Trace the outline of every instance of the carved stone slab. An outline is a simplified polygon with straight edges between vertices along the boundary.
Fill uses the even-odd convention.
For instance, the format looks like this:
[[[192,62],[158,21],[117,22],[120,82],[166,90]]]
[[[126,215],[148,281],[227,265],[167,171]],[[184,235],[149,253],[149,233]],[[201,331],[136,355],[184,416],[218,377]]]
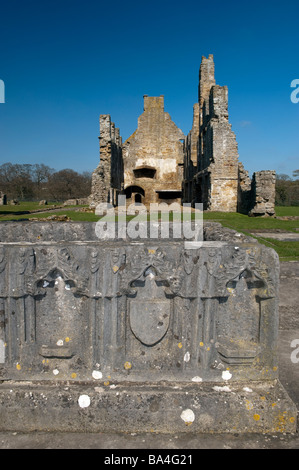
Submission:
[[[253,389],[258,383],[277,387],[279,374],[277,352],[278,315],[279,262],[275,251],[213,223],[205,226],[205,240],[202,248],[186,249],[183,240],[100,241],[93,239],[94,224],[57,224],[57,240],[53,242],[54,226],[45,231],[44,224],[33,225],[3,224],[0,229],[0,239],[3,240],[2,226],[8,240],[0,242],[0,378],[4,384],[8,381],[50,384],[71,383],[70,387],[84,383],[101,389],[113,385],[129,384],[133,393],[143,384],[152,385],[154,391],[146,390],[147,400],[154,399],[157,384],[170,384],[167,393],[175,394],[176,387],[189,386],[195,401],[197,387],[210,384],[217,388],[209,396],[215,400],[214,392],[222,387],[242,386]],[[281,412],[289,410],[292,418],[294,412],[292,403],[286,399],[281,401]],[[14,229],[18,237],[23,236],[23,242],[11,241]],[[0,386],[0,399],[5,400],[5,387]],[[198,388],[198,404],[205,392]],[[114,401],[116,396],[107,394],[105,399]],[[212,429],[218,428],[214,417]],[[289,421],[287,429],[295,425]]]

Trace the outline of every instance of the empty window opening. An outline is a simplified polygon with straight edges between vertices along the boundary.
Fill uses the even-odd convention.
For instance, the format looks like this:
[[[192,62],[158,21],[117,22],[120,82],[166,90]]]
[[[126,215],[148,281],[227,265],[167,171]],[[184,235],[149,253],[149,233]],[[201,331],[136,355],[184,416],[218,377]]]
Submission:
[[[148,167],[145,167],[136,169],[133,170],[135,178],[154,178],[156,173],[156,169],[154,168]]]
[[[182,191],[174,191],[160,190],[162,191],[157,191],[158,195],[159,195],[159,199],[177,199],[182,197]]]

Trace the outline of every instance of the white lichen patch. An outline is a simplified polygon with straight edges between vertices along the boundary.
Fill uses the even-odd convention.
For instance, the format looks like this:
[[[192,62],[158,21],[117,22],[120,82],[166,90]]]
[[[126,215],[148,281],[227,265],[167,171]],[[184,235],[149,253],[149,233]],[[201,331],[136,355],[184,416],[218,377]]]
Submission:
[[[214,386],[213,389],[214,390],[218,392],[223,392],[221,391],[227,392],[231,392],[231,389],[227,386]]]
[[[186,424],[190,424],[194,422],[195,418],[194,412],[190,409],[187,409],[183,411],[180,416],[181,418]]]
[[[81,408],[85,408],[90,406],[90,401],[91,403],[90,397],[87,395],[83,394],[82,396],[81,394],[78,400],[78,403]]]
[[[0,363],[5,363],[5,344],[3,340],[1,338],[0,340]]]
[[[244,387],[243,390],[244,391],[249,392],[253,392],[253,390],[252,389],[248,387]]]
[[[185,362],[189,362],[190,360],[190,353],[187,351],[184,356],[184,360]]]
[[[198,376],[196,376],[192,378],[192,381],[197,383],[202,382],[202,378]]]
[[[232,376],[232,374],[227,370],[226,370],[222,372],[222,379],[225,380],[230,380]]]
[[[59,374],[59,370],[58,369],[54,369],[53,372],[54,375],[58,375]]]
[[[101,379],[103,375],[101,371],[94,370],[92,373],[92,377],[96,380],[97,380]]]

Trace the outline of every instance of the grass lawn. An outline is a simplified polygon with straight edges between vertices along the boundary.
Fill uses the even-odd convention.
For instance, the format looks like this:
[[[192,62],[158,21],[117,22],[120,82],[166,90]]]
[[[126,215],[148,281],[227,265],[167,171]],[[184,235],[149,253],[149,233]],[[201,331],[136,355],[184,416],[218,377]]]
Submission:
[[[238,231],[246,234],[250,234],[257,230],[271,231],[276,230],[280,230],[297,233],[299,228],[299,220],[282,220],[278,218],[269,218],[249,217],[245,215],[237,213],[209,212],[204,212],[204,219],[221,223],[225,227],[231,228]],[[44,218],[53,215],[67,215],[72,221],[85,221],[96,222],[100,218],[93,213],[83,212],[76,211],[81,206],[67,206],[64,208],[57,208],[57,211],[47,213],[47,212],[28,213],[30,211],[44,209],[55,208],[54,204],[49,204],[45,206],[40,206],[38,202],[22,202],[16,206],[1,206],[0,215],[0,221],[17,220],[35,218]],[[263,238],[256,234],[255,237],[262,243],[275,249],[279,255],[281,260],[299,260],[299,241],[286,241],[286,242],[268,238]],[[276,217],[299,216],[299,206],[293,206],[291,207],[276,207]],[[127,220],[131,219],[135,216],[128,216]]]
[[[20,202],[19,204],[15,205],[8,205],[0,206],[0,221],[5,216],[9,217],[15,213],[17,212],[21,212],[28,213],[28,211],[44,209],[50,208],[50,207],[54,208],[55,206],[60,204],[56,203],[50,203],[47,205],[39,205],[39,202]]]
[[[275,211],[276,209],[276,215],[280,217],[283,216],[299,216],[299,206],[276,206]]]
[[[298,233],[299,225],[299,220],[283,220],[276,218],[269,218],[249,217],[246,215],[235,213],[207,212],[204,215],[204,220],[209,220],[219,222],[224,226],[246,234],[250,234],[256,230],[272,231],[277,230]],[[299,261],[299,241],[283,241],[267,238],[263,238],[256,234],[253,238],[257,238],[259,242],[276,250],[279,256],[281,261]],[[277,217],[295,216],[299,217],[299,208],[297,205],[292,207],[276,207],[276,213]]]

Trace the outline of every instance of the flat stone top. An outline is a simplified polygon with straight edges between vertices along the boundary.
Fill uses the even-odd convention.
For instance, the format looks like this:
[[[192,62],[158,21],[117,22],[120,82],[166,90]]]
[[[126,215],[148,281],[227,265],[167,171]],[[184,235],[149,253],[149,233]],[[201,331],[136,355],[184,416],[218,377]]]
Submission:
[[[155,226],[157,231],[157,235],[151,237],[150,226],[150,222],[147,223],[147,238],[131,238],[127,234],[125,238],[117,238],[118,226],[116,222],[116,232],[115,237],[99,238],[96,233],[96,222],[38,222],[23,221],[19,222],[1,222],[0,227],[0,244],[49,244],[70,242],[76,244],[105,243],[105,245],[114,244],[135,243],[150,244],[174,242],[179,243],[187,241],[193,241],[192,239],[188,240],[184,235],[184,230],[181,224],[169,223],[169,235],[161,235],[162,225],[164,230],[166,222],[159,222]],[[253,238],[221,226],[221,224],[214,222],[203,222],[202,239],[207,247],[209,242],[212,242],[212,246],[216,247],[216,242],[221,246],[224,244],[257,244],[257,240]],[[127,227],[129,226],[130,222],[128,222]]]

